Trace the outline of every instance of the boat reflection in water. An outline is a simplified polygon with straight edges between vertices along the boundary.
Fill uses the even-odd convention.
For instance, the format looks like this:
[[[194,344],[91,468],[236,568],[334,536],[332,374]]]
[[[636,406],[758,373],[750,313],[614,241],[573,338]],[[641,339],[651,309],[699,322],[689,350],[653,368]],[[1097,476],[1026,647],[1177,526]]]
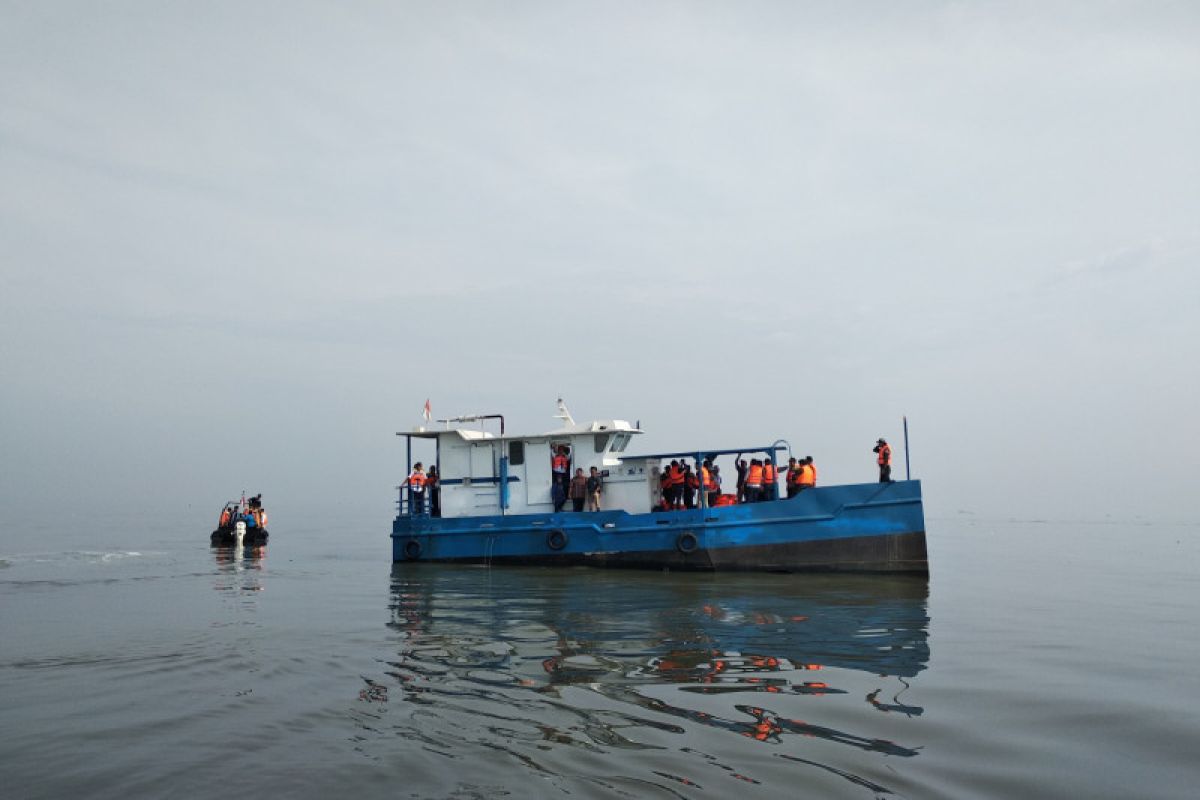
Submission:
[[[928,580],[925,576],[783,575],[745,574],[690,575],[558,569],[481,569],[407,564],[392,569],[391,626],[405,636],[391,674],[417,702],[436,703],[438,695],[460,697],[472,685],[509,686],[559,697],[568,687],[584,689],[641,709],[639,719],[682,731],[697,724],[763,741],[779,742],[792,733],[893,756],[914,756],[919,751],[879,737],[858,735],[796,718],[819,702],[851,702],[867,716],[918,717],[923,710],[902,700],[908,681],[926,668],[929,658]]]
[[[222,592],[262,592],[261,576],[264,569],[263,563],[266,557],[267,545],[243,546],[244,547],[215,545],[211,548],[217,568],[217,578],[213,588]]]

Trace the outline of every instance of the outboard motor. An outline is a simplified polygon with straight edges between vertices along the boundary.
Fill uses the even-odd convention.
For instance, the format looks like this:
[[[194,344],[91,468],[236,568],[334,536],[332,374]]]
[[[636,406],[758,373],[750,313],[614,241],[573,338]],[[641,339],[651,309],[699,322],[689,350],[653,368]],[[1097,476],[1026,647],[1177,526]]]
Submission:
[[[243,520],[238,520],[235,525],[235,545],[239,548],[243,547],[243,543],[246,532],[246,524]]]

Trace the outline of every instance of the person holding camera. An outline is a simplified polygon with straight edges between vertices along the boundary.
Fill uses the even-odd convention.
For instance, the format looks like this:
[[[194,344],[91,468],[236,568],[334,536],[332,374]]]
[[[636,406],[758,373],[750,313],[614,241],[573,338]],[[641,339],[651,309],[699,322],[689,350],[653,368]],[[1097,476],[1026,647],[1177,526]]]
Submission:
[[[879,468],[879,483],[886,483],[891,482],[890,474],[891,472],[891,458],[892,460],[891,448],[883,438],[879,438],[872,452],[877,453],[877,464]]]

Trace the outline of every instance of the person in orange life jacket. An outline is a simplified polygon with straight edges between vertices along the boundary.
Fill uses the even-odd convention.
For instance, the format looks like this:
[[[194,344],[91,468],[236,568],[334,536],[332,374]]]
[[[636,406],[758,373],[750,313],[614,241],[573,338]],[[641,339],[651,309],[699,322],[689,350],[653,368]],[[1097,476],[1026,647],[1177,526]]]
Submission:
[[[699,488],[700,484],[698,476],[692,471],[691,465],[685,462],[683,467],[684,475],[684,507],[690,509],[696,507],[696,493]]]
[[[557,451],[552,458],[552,471],[554,481],[560,485],[563,489],[564,493],[567,491],[569,483],[569,467],[570,463],[569,452],[569,448],[565,445],[560,445]]]
[[[745,486],[748,469],[748,464],[739,454],[735,463],[737,472],[736,495],[736,499],[738,503],[746,502],[745,491]]]
[[[797,480],[797,491],[815,487],[817,478],[817,472],[811,456],[807,456],[800,462],[801,467],[799,476]]]
[[[772,458],[767,458],[764,463],[763,470],[763,499],[768,500],[778,499],[778,490],[777,471]]]
[[[666,477],[664,484],[669,490],[664,489],[664,497],[672,509],[679,509],[683,508],[682,501],[684,479],[682,470],[677,460],[672,460],[668,468],[664,470]]]
[[[229,509],[225,508],[221,514],[219,522],[219,527],[224,527],[230,524],[232,520],[232,515]]]
[[[573,505],[573,511],[578,512],[583,512],[587,496],[587,478],[584,474],[582,468],[576,468],[574,476],[569,485],[569,496]]]
[[[744,487],[745,502],[752,503],[760,501],[762,496],[763,480],[763,467],[762,462],[758,459],[751,459],[750,462]]]
[[[410,514],[424,514],[424,505],[425,489],[427,478],[421,462],[417,462],[413,467],[413,471],[405,482],[409,489],[409,508]]]
[[[440,494],[439,477],[436,465],[431,465],[426,476],[426,491],[428,495],[430,503],[430,514],[434,517],[440,517]]]
[[[702,465],[701,474],[701,482],[706,493],[706,504],[710,507],[714,506],[720,491],[714,472],[715,468],[712,464],[710,460],[705,460]]]
[[[892,458],[891,449],[884,438],[878,438],[876,446],[872,449],[877,455],[877,464],[879,468],[879,483],[885,483],[891,482],[891,462]]]

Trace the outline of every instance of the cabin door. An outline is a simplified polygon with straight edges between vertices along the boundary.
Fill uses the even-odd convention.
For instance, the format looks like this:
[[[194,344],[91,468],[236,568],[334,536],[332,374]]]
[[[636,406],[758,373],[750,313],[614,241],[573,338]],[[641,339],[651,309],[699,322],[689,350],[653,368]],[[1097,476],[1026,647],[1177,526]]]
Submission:
[[[551,505],[552,501],[550,493],[551,481],[551,457],[549,445],[547,441],[525,443],[526,501],[529,506],[540,505]]]

